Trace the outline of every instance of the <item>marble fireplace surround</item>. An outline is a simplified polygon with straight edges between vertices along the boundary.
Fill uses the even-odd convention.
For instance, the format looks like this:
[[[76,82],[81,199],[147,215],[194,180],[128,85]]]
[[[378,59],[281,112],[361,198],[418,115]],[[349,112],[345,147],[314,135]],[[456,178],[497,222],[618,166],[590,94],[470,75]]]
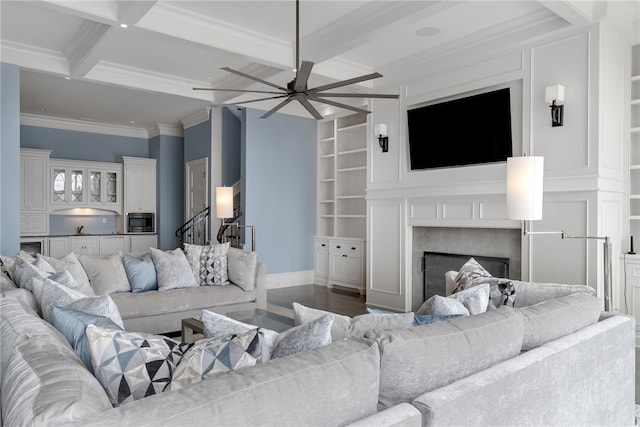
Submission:
[[[433,227],[413,226],[412,231],[412,310],[416,309],[424,302],[423,273],[422,258],[425,252],[435,252],[509,258],[509,278],[517,280],[521,278],[521,229],[494,228]]]

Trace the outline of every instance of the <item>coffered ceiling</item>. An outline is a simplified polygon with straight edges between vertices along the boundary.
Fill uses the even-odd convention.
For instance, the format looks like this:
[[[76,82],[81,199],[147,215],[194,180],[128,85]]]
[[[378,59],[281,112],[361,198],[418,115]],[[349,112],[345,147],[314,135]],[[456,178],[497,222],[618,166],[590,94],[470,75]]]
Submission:
[[[283,86],[294,77],[295,49],[295,4],[294,0],[124,1],[12,1],[2,0],[0,4],[1,23],[0,60],[21,66],[21,113],[28,118],[32,115],[147,129],[160,125],[181,128],[183,119],[208,107],[251,98],[247,95],[224,92],[194,91],[193,87],[269,89],[220,69],[227,66]],[[582,25],[600,19],[607,11],[608,3],[589,1],[478,1],[302,0],[300,6],[300,58],[316,62],[308,85],[315,86],[378,71],[385,77],[340,89],[355,91],[395,92],[402,83],[429,72],[424,65],[443,54],[460,49],[506,46],[576,25]],[[638,16],[637,1],[614,1],[616,8]],[[280,111],[307,117],[307,111],[292,103]],[[248,104],[254,108],[269,110],[275,101]],[[323,115],[332,112],[318,104]]]

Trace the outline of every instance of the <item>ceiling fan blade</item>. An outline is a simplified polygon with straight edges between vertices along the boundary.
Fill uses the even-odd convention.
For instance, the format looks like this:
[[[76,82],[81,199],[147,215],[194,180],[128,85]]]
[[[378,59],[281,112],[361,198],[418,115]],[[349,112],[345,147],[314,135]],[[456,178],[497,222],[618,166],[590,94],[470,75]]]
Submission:
[[[262,98],[249,100],[236,102],[230,103],[228,103],[232,105],[239,104],[237,105],[243,104],[257,102],[268,100],[283,98],[289,96],[289,95],[284,94],[286,95],[275,96]]]
[[[314,63],[310,61],[302,61],[302,62],[298,70],[294,88],[295,92],[304,92],[307,87],[307,82],[312,70]]]
[[[267,118],[273,114],[286,105],[293,100],[293,97],[287,97],[287,99],[286,99],[267,112],[259,118]]]
[[[377,98],[394,99],[398,99],[400,95],[392,94],[371,94],[349,93],[336,93],[326,92],[324,93],[314,93],[314,96],[323,98],[328,97],[333,97],[356,98]]]
[[[308,100],[307,98],[303,97],[296,98],[300,104],[317,120],[319,120],[323,119],[323,117]]]
[[[233,92],[254,93],[272,94],[277,95],[281,95],[282,93],[283,92],[267,91],[252,90],[240,89],[229,89],[207,88],[192,88],[193,90],[210,91],[218,91]]]
[[[367,114],[371,112],[367,110],[362,108],[356,107],[346,104],[333,101],[328,99],[315,97],[316,96],[309,96],[309,99],[322,103],[330,105],[360,113],[362,113]]]
[[[288,91],[286,88],[279,86],[275,84],[259,78],[249,75],[237,70],[232,69],[228,67],[223,67],[221,69],[234,74],[253,80],[267,85],[288,93]]]
[[[315,92],[319,92],[356,83],[381,77],[383,77],[382,74],[376,72],[369,74],[350,79],[337,82],[321,86],[309,90]]]

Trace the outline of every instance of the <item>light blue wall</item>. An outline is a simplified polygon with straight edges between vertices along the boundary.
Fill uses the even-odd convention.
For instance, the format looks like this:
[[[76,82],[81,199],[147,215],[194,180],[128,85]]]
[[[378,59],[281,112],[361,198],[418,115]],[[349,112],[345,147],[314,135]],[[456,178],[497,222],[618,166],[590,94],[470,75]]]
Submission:
[[[313,237],[315,229],[316,181],[316,150],[317,124],[315,120],[280,114],[275,114],[267,119],[258,118],[265,112],[247,108],[243,113],[242,154],[243,160],[243,190],[246,224],[256,226],[256,248],[260,260],[267,262],[268,273],[277,273],[313,270]]]
[[[209,158],[211,151],[211,119],[188,128],[184,130],[184,157],[185,163],[194,160],[202,158]],[[208,164],[212,164],[210,160]]]
[[[21,147],[52,150],[51,158],[92,161],[111,162],[120,162],[122,156],[149,157],[149,143],[147,138],[137,138],[75,131],[23,125],[20,131]]]
[[[20,175],[20,80],[19,67],[15,65],[6,63],[0,63],[0,197],[0,254],[12,256],[18,252],[20,247],[20,187],[19,183]]]
[[[222,111],[222,183],[223,186],[231,186],[241,179],[241,120],[232,113],[227,106]]]
[[[184,223],[184,180],[185,168],[184,141],[183,137],[160,135],[150,139],[149,144],[150,157],[157,159],[157,209],[156,226],[158,234],[158,249],[169,250],[180,246],[174,232]]]

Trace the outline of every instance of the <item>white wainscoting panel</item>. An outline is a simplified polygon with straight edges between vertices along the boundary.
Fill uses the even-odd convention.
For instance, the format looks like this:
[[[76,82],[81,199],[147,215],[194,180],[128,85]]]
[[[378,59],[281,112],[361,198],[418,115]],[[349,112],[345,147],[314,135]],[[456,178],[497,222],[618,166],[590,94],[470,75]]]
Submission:
[[[442,204],[442,219],[447,220],[470,220],[475,218],[474,211],[474,202],[446,202]]]
[[[302,271],[281,273],[267,274],[267,289],[274,289],[283,288],[301,285],[314,284],[314,274],[313,270],[308,270],[306,271]]]
[[[367,304],[375,306],[403,311],[408,301],[403,271],[404,250],[403,246],[404,240],[404,204],[403,200],[387,200],[385,201],[369,201],[368,206],[368,212],[369,230],[367,238],[370,250],[367,251]]]

